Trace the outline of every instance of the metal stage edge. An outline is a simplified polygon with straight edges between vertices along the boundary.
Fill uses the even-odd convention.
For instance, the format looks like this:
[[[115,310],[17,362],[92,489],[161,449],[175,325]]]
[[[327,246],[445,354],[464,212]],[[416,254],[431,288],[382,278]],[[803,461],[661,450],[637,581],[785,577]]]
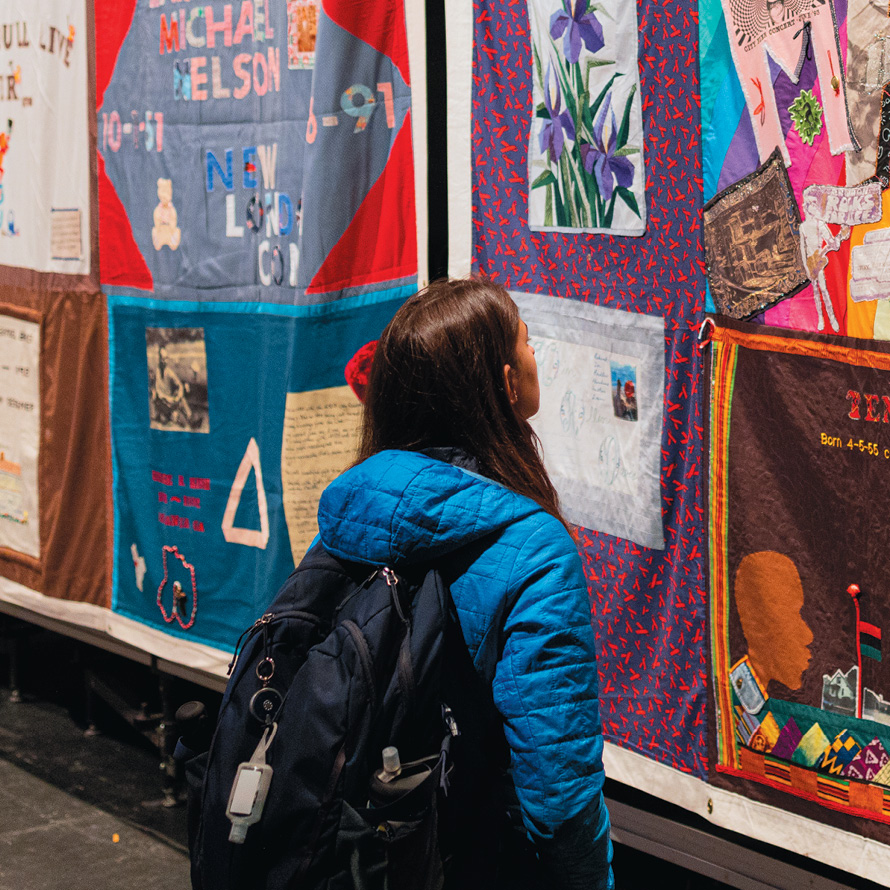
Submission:
[[[194,683],[215,692],[223,692],[226,685],[226,678],[210,673],[182,665],[170,660],[158,657],[142,649],[119,640],[104,632],[40,614],[24,607],[0,600],[0,613],[12,617],[102,649],[149,667],[155,671]]]

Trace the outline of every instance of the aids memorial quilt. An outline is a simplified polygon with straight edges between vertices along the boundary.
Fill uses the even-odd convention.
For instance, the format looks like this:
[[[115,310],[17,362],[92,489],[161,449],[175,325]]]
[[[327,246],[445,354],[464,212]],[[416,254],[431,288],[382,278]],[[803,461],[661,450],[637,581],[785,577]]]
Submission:
[[[473,269],[534,300],[524,304],[538,354],[543,403],[554,398],[536,421],[540,435],[553,439],[561,492],[580,509],[572,513],[590,584],[598,641],[604,737],[628,759],[606,763],[609,774],[637,784],[650,763],[675,780],[679,773],[702,780],[707,776],[705,725],[706,675],[700,647],[705,639],[704,529],[700,512],[702,428],[698,398],[700,356],[696,338],[703,307],[700,169],[697,93],[697,29],[693,3],[639,3],[637,30],[623,33],[615,55],[586,55],[593,11],[598,21],[621,19],[616,5],[553,2],[535,3],[484,0],[473,7],[473,78],[468,96],[467,168],[472,174],[472,209],[464,223],[472,245]],[[644,159],[645,232],[636,236],[576,231],[536,230],[530,207],[544,189],[529,189],[529,166],[540,145],[530,135],[538,126],[537,73],[531,28],[566,26],[553,41],[560,53],[580,40],[579,58],[585,65],[597,58],[638,57]],[[604,65],[591,69],[591,83],[604,83],[620,69]],[[615,190],[623,182],[624,163],[604,166]],[[612,107],[619,129],[628,100],[614,94]],[[574,143],[563,128],[564,152]],[[461,225],[451,205],[450,225]],[[624,159],[638,164],[641,155],[627,154]]]
[[[542,404],[556,388],[559,407],[543,407],[537,428],[547,454],[553,441],[582,441],[588,468],[602,466],[588,417],[609,426],[634,424],[629,380],[642,413],[641,363],[619,360],[609,371],[611,417],[598,416],[594,393],[605,368],[606,342],[593,345],[594,354],[579,361],[578,387],[563,387],[561,372],[589,343],[580,322],[567,325],[559,305],[572,301],[625,313],[630,328],[635,314],[663,319],[664,381],[659,484],[664,550],[588,515],[578,530],[597,635],[606,771],[610,777],[688,808],[717,824],[773,844],[779,831],[787,848],[880,881],[888,855],[876,790],[852,791],[847,811],[824,806],[837,775],[808,779],[811,799],[718,769],[709,615],[711,611],[708,539],[708,400],[703,398],[703,358],[712,348],[699,343],[708,281],[713,302],[717,277],[724,311],[811,330],[800,341],[826,343],[848,331],[847,282],[852,244],[866,245],[856,272],[863,292],[880,286],[884,269],[875,259],[886,193],[872,184],[846,181],[844,151],[852,139],[845,114],[832,106],[829,137],[821,91],[843,108],[846,46],[846,3],[792,4],[728,4],[638,3],[637,50],[645,158],[646,232],[640,236],[537,229],[530,215],[533,200],[546,199],[547,176],[534,190],[528,172],[533,152],[559,148],[556,120],[561,121],[562,153],[585,139],[566,122],[564,89],[541,113],[535,87],[536,65],[531,33],[568,15],[565,32],[552,42],[564,51],[569,28],[583,54],[592,4],[532,3],[485,0],[474,5],[474,75],[470,88],[468,240],[474,269],[536,299],[526,305],[542,381]],[[740,749],[755,738],[774,743],[793,715],[802,737],[818,722],[827,740],[818,752],[826,766],[848,760],[869,785],[884,764],[881,720],[867,733],[855,717],[818,715],[806,724],[804,706],[821,712],[823,675],[847,674],[857,658],[827,649],[813,660],[806,699],[760,678],[757,667],[736,666],[747,653],[730,626],[725,683],[741,680],[752,715],[730,698],[728,738]],[[845,588],[859,584],[863,677],[878,663],[867,654],[883,618],[866,610],[870,577],[866,571],[841,586],[844,620],[855,621],[855,603]],[[774,452],[786,452],[786,417],[807,416],[809,383],[803,374],[792,403],[767,430]],[[785,509],[798,490],[772,495],[757,488],[748,497],[759,504],[755,532],[765,534],[776,525],[767,505]],[[818,601],[802,621],[838,646],[842,628],[824,626],[829,613]],[[752,70],[737,67],[731,40],[744,39],[743,56],[764,52]],[[749,74],[759,80],[765,98],[749,104],[739,78]],[[754,125],[768,124],[774,103],[781,139],[755,138]],[[860,349],[882,352],[871,340],[839,340],[851,354]],[[819,558],[841,560],[840,548],[822,537]],[[772,39],[799,43],[783,47],[786,72],[772,55]],[[777,702],[770,721],[757,710],[758,697]],[[823,506],[805,500],[811,526],[820,521]],[[879,441],[857,434],[864,450]],[[782,552],[776,539],[757,548]],[[798,466],[799,488],[812,484]],[[875,680],[863,687],[887,697]],[[780,559],[769,571],[791,573]],[[820,747],[815,731],[804,748]],[[815,432],[841,436],[828,424]],[[756,741],[748,750],[768,760]],[[612,7],[596,4],[597,18]],[[849,475],[843,490],[857,486]]]
[[[222,674],[239,632],[257,617],[315,535],[314,505],[323,486],[353,459],[360,405],[344,371],[357,351],[380,332],[402,300],[417,288],[418,256],[413,117],[420,98],[411,91],[408,24],[402,0],[365,5],[337,0],[123,0],[42,0],[8,5],[0,18],[0,280],[5,284],[0,312],[3,394],[0,410],[0,596],[15,605],[103,631],[174,662]]]
[[[417,260],[410,88],[404,5],[395,1],[369,6],[338,0],[248,0],[203,3],[157,0],[96,1],[99,180],[103,283],[149,290],[157,298],[307,305],[397,287],[416,280]]]
[[[883,511],[870,508],[890,479],[890,352],[884,344],[800,334],[719,319],[711,338],[709,405],[710,675],[713,698],[709,722],[713,784],[884,843],[890,841],[890,682],[884,636],[890,617],[881,559],[875,557],[890,545],[890,529]]]
[[[377,337],[402,300],[417,289],[418,267],[412,104],[405,11],[401,0],[365,5],[339,0],[256,0],[198,3],[152,1],[97,4],[100,56],[97,98],[102,277],[108,299],[112,448],[114,477],[113,612],[182,645],[181,659],[202,647],[229,653],[242,630],[256,619],[314,539],[316,502],[325,485],[354,460],[361,406],[345,375],[346,366],[364,344]]]
[[[50,611],[64,598],[105,608],[109,602],[110,461],[107,406],[107,341],[105,300],[98,291],[98,255],[96,189],[92,160],[95,148],[93,20],[87,0],[9,0],[0,12],[0,373],[0,580],[4,598],[9,592],[7,581],[19,591],[53,599]]]
[[[377,336],[397,306],[391,302],[345,308],[331,314],[242,315],[219,308],[222,304],[167,304],[147,310],[140,301],[114,294],[110,297],[113,352],[111,390],[112,440],[115,478],[114,611],[179,641],[189,641],[230,652],[240,632],[258,617],[316,535],[315,512],[322,488],[354,460],[361,405],[343,375],[347,362],[369,337]]]
[[[751,190],[751,180],[764,180],[763,172],[775,152],[787,169],[788,189],[763,191],[754,214],[740,227],[731,249],[736,258],[735,298],[730,304],[722,293],[726,284],[725,267],[708,259],[709,305],[733,317],[755,319],[780,327],[870,338],[881,336],[886,305],[878,301],[886,290],[877,284],[883,273],[868,262],[857,277],[870,282],[851,289],[849,281],[855,273],[851,252],[861,247],[868,231],[886,231],[890,220],[862,189],[875,175],[882,87],[883,42],[890,20],[876,5],[860,0],[782,0],[750,3],[739,0],[706,0],[700,4],[700,61],[702,76],[703,191],[706,203],[722,205]],[[720,242],[722,219],[705,221],[706,232],[713,227],[712,241]],[[787,219],[799,240],[797,251],[781,229],[785,227]],[[757,266],[769,264],[768,274]]]
[[[37,3],[26,0],[9,0],[0,13],[0,266],[68,276],[89,276],[91,269],[91,231],[93,211],[91,207],[89,75],[91,59],[86,0],[57,0]],[[0,269],[0,282],[14,281],[9,271]]]

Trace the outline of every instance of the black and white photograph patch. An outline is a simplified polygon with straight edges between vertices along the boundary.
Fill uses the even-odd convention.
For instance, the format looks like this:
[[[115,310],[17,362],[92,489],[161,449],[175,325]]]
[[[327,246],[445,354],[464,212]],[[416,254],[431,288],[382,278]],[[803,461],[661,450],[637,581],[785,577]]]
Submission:
[[[154,429],[198,433],[210,433],[206,352],[203,328],[146,328],[146,339],[148,370],[150,427]]]
[[[737,319],[746,318],[795,294],[810,283],[801,257],[800,236],[800,215],[788,175],[780,153],[777,148],[756,171],[716,195],[704,206],[704,242],[708,279],[716,308],[721,313]]]

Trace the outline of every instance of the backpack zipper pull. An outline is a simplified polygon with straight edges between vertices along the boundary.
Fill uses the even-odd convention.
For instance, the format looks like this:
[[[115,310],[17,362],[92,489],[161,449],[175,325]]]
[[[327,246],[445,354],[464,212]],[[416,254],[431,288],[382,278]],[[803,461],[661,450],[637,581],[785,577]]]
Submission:
[[[404,624],[409,624],[403,610],[401,600],[398,591],[398,578],[392,569],[387,566],[383,566],[379,571],[386,582],[390,589],[391,597],[399,617]]]
[[[231,676],[234,667],[239,656],[243,641],[251,636],[262,627],[270,622],[274,616],[274,612],[267,612],[257,620],[238,637],[232,658],[227,669],[227,675]]]

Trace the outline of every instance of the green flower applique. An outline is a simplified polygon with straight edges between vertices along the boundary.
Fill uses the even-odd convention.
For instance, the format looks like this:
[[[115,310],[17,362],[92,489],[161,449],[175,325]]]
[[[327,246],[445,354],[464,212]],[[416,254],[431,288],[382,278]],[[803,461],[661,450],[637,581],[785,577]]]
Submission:
[[[822,109],[812,91],[802,91],[789,108],[790,114],[795,127],[804,143],[812,145],[815,138],[822,130]]]

